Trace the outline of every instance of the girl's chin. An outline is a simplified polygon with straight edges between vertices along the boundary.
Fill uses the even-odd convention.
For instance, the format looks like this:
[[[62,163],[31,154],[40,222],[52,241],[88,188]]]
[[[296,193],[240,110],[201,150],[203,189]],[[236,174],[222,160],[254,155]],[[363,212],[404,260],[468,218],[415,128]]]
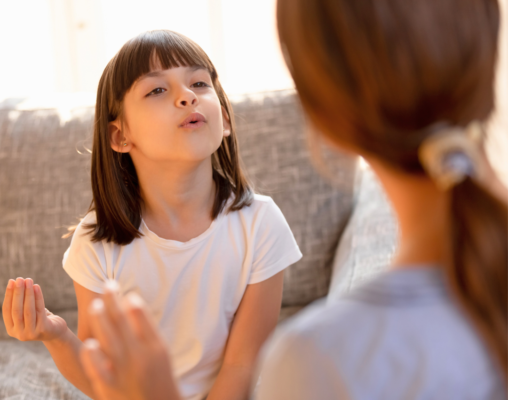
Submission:
[[[221,142],[220,140],[206,140],[202,137],[190,137],[182,143],[176,148],[171,148],[169,143],[162,145],[158,148],[151,149],[143,154],[131,152],[131,156],[136,166],[142,164],[135,162],[144,159],[157,163],[166,164],[175,163],[198,164],[210,159],[220,146]]]
[[[164,157],[164,156],[155,157],[151,159],[156,165],[164,166],[171,165],[180,165],[197,166],[211,160],[213,153],[207,152],[202,153],[188,153]]]

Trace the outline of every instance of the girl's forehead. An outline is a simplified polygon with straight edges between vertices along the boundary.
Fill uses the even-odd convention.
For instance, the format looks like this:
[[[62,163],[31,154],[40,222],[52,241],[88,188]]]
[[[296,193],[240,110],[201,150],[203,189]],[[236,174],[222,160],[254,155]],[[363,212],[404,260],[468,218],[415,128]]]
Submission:
[[[132,87],[136,86],[140,83],[146,79],[151,78],[162,78],[166,77],[183,72],[184,75],[192,73],[196,71],[204,71],[207,75],[211,76],[211,75],[207,68],[203,66],[196,65],[194,66],[180,66],[163,69],[161,65],[157,68],[152,69],[147,73],[140,76],[134,83]]]
[[[151,77],[158,77],[178,72],[191,73],[197,71],[202,71],[210,74],[207,68],[203,66],[196,65],[194,66],[181,66],[166,68],[167,69],[160,67],[151,69],[148,73],[144,74],[137,79],[137,81],[143,80],[143,79]]]

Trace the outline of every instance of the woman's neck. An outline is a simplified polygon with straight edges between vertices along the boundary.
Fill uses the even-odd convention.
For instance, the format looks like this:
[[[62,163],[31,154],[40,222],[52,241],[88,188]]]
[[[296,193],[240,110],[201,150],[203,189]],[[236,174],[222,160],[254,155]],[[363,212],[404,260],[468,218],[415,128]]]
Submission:
[[[424,265],[432,266],[439,265],[443,266],[452,264],[451,248],[450,205],[450,195],[446,192],[440,191],[430,179],[424,175],[409,174],[395,169],[390,166],[376,160],[368,160],[371,166],[379,178],[397,215],[400,230],[399,235],[399,246],[392,262],[392,268],[405,268]]]
[[[208,228],[212,221],[211,211],[213,207],[215,195],[215,187],[211,160],[210,158],[198,164],[194,163],[174,163],[164,166],[155,164],[136,166],[143,204],[142,215],[145,222],[150,229],[162,238],[183,241],[187,241],[197,236]]]

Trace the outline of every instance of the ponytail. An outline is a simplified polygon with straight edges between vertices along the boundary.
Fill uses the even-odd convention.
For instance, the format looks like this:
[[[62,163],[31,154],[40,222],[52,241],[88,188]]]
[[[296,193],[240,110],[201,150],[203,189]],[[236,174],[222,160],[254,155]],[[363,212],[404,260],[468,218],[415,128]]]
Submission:
[[[508,215],[507,204],[468,177],[451,189],[451,206],[453,266],[447,270],[448,279],[456,295],[475,325],[501,370],[506,384],[508,384],[508,301],[507,297],[508,275]]]

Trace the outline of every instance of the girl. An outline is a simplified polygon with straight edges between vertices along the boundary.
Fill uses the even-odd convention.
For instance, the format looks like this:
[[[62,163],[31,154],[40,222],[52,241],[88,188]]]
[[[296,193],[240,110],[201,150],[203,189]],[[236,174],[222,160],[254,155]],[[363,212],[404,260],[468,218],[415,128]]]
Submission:
[[[87,308],[103,292],[104,282],[111,280],[117,283],[121,294],[136,293],[147,303],[168,346],[179,392],[184,399],[246,399],[258,349],[276,324],[281,301],[283,269],[301,258],[301,253],[281,212],[270,198],[254,194],[241,170],[232,109],[218,79],[217,71],[198,44],[175,32],[158,30],[142,34],[126,43],[105,69],[99,84],[96,107],[92,161],[93,202],[88,213],[75,230],[71,244],[64,257],[63,266],[74,282],[78,304],[78,336],[73,335],[62,319],[45,311],[41,290],[31,279],[10,281],[4,304],[4,317],[9,334],[21,340],[42,340],[64,376],[87,395],[93,396],[92,388],[77,359],[83,340],[92,336]],[[111,340],[107,352],[112,355],[118,351],[117,340]]]
[[[401,232],[398,252],[389,270],[333,304],[319,304],[306,311],[280,331],[267,348],[261,364],[261,382],[255,398],[260,400],[405,399],[505,399],[508,373],[508,314],[507,309],[508,233],[507,190],[498,181],[485,156],[483,125],[493,110],[494,94],[493,86],[499,24],[499,9],[496,0],[278,0],[278,27],[283,50],[305,110],[329,144],[364,156],[378,175],[396,211]],[[120,367],[107,383],[96,372],[102,369],[104,342],[83,352],[85,365],[99,393],[127,394],[121,379],[132,376],[127,368]],[[97,333],[121,326],[101,311],[94,316]],[[139,306],[129,308],[122,326],[129,332],[140,325]],[[133,335],[122,340],[123,347],[130,343],[143,343],[142,337]],[[105,299],[108,312],[117,309],[110,299]],[[107,357],[117,367],[120,359]],[[140,381],[134,388],[151,381]],[[142,332],[153,333],[148,326]],[[139,360],[144,358],[133,350]]]

